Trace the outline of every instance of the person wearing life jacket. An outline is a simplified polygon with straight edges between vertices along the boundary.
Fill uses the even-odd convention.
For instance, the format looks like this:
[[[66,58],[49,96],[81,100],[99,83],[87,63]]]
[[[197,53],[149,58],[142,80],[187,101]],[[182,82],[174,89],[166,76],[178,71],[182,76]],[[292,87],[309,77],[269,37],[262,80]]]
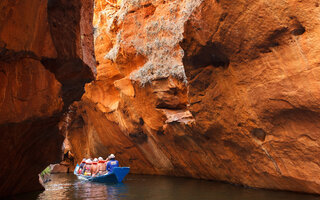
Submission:
[[[119,167],[119,162],[115,159],[115,155],[113,154],[109,154],[111,155],[107,158],[111,159],[107,162],[107,167],[106,167],[108,172],[112,172],[115,167]]]
[[[86,161],[86,159],[84,158],[81,163],[78,170],[78,174],[82,174]]]
[[[103,175],[106,174],[106,161],[104,161],[102,157],[99,157],[98,160],[98,166],[99,172],[98,173],[99,175]]]
[[[109,156],[108,156],[105,161],[105,164],[108,164],[106,163],[110,160]]]
[[[98,159],[96,158],[95,157],[92,163],[91,172],[92,176],[96,176],[97,175],[99,171],[98,164]]]
[[[86,161],[88,160],[85,160],[82,171],[81,172],[81,173],[83,176],[86,170]]]
[[[91,159],[88,159],[86,162],[85,170],[84,175],[87,176],[91,176],[92,174],[91,173],[92,163]]]

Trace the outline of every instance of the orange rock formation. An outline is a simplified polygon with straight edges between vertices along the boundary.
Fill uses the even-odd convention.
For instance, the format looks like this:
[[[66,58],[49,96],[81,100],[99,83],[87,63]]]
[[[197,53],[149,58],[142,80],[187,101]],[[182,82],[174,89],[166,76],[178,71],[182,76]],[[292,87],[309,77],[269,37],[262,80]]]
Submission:
[[[320,84],[318,76],[320,72],[320,22],[318,18],[320,11],[319,3],[315,0],[301,1],[266,1],[190,0],[162,1],[140,0],[104,1],[96,0],[95,4],[94,19],[95,53],[98,64],[96,80],[86,85],[84,94],[81,101],[74,104],[68,116],[71,120],[67,127],[67,137],[73,146],[73,150],[78,160],[87,156],[97,156],[115,153],[122,165],[130,166],[133,173],[174,175],[222,181],[262,188],[279,189],[315,193],[320,193],[319,122],[320,116],[319,101]]]
[[[320,24],[319,17],[320,9],[318,0],[267,1],[189,0],[159,1],[151,0],[96,0],[93,13],[93,1],[59,0],[40,1],[34,0],[1,0],[0,6],[0,158],[3,162],[0,166],[0,196],[40,189],[37,175],[47,164],[58,162],[63,138],[59,133],[58,123],[64,112],[68,110],[59,126],[70,142],[73,152],[78,160],[88,156],[97,156],[115,153],[121,164],[130,166],[133,173],[173,175],[224,181],[256,187],[316,193],[320,193],[319,123],[320,116],[319,109]],[[93,80],[93,73],[97,78],[85,86],[85,95],[83,85]],[[95,64],[94,52],[97,60],[97,70]]]

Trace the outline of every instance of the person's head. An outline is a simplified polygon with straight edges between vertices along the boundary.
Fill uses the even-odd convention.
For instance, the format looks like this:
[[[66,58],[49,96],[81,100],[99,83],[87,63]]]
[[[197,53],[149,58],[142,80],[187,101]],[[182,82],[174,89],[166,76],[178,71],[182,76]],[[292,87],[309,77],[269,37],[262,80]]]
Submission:
[[[101,157],[98,158],[99,161],[103,161],[103,158]]]
[[[94,158],[93,162],[98,162],[98,159],[96,158]]]
[[[111,160],[115,159],[115,155],[114,154],[110,154],[108,158]]]
[[[85,157],[82,161],[82,163],[85,163],[86,161]]]
[[[92,163],[91,159],[87,159],[86,163],[87,165],[91,165]]]

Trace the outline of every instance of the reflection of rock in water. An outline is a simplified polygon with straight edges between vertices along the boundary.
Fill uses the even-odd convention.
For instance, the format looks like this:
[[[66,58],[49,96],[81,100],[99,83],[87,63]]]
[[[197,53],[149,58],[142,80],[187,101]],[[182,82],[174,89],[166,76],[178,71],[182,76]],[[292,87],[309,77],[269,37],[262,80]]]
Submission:
[[[75,190],[77,191],[75,194],[77,198],[90,197],[94,197],[98,198],[103,197],[107,197],[111,199],[117,199],[122,195],[120,194],[124,194],[128,193],[128,191],[126,185],[122,183],[114,184],[109,184],[95,183],[83,181],[78,181],[80,182],[75,183]]]
[[[102,199],[107,197],[109,199],[117,199],[121,196],[128,193],[127,185],[123,183],[113,184],[91,183],[93,182],[82,181],[78,180],[74,185],[75,193],[75,198],[77,199],[93,197],[98,198],[102,198]]]
[[[82,181],[75,184],[76,191],[75,196],[80,199],[80,198],[87,197],[97,197],[95,198],[103,197],[107,197],[108,195],[107,190],[107,186],[103,184],[99,184],[88,182],[87,182]]]

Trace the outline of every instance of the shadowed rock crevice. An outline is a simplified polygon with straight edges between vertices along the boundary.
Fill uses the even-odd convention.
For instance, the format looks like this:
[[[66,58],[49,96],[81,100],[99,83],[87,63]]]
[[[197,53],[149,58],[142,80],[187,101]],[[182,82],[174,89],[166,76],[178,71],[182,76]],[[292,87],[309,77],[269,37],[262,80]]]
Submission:
[[[287,27],[283,27],[273,31],[272,32],[266,39],[263,44],[258,45],[257,48],[259,48],[262,53],[266,53],[271,52],[271,50],[270,48],[279,46],[281,41],[280,39],[288,33],[288,29]]]
[[[305,27],[301,24],[297,18],[298,17],[292,16],[290,17],[291,21],[291,25],[290,28],[291,34],[296,36],[304,34],[306,31]]]
[[[93,1],[75,1],[51,0],[48,3],[48,20],[52,37],[58,53],[58,57],[54,59],[46,58],[41,60],[42,64],[50,71],[55,74],[56,78],[62,85],[62,97],[64,101],[64,112],[73,101],[79,100],[84,92],[84,85],[90,82],[94,79],[95,69],[95,60],[93,42],[93,28],[92,24],[93,14]]]
[[[58,56],[58,61],[61,60],[60,63],[66,62],[71,63],[75,60],[74,63],[75,66],[79,65],[78,57],[84,63],[80,66],[88,65],[94,75],[96,74],[96,64],[94,50],[94,36],[93,38],[94,31],[92,23],[93,17],[93,0],[86,1],[84,0],[73,1],[57,0],[49,0],[48,3],[48,21],[53,41],[55,45]]]
[[[129,136],[133,141],[134,143],[138,143],[139,144],[147,142],[148,138],[148,134],[147,136],[143,131],[135,133],[130,133]]]
[[[255,137],[261,141],[264,141],[266,136],[266,133],[263,129],[259,128],[255,128],[251,130],[250,133]]]
[[[11,146],[3,145],[0,146],[0,152],[7,152],[7,154],[3,153],[0,154],[0,158],[7,161],[7,165],[3,164],[1,168],[3,174],[1,174],[2,180],[5,180],[5,183],[0,185],[1,195],[4,195],[20,193],[24,191],[32,191],[40,189],[38,174],[47,166],[51,163],[59,162],[60,159],[61,145],[64,139],[64,136],[58,134],[59,130],[56,123],[60,120],[60,115],[56,115],[48,118],[36,119],[30,119],[23,122],[2,124],[0,126],[1,137],[0,142],[2,144],[8,144]],[[10,158],[15,158],[11,161],[8,157],[8,154],[10,154]],[[27,165],[33,163],[31,167]],[[45,153],[50,151],[50,154]]]
[[[82,1],[74,0],[70,1],[58,0],[43,1],[33,0],[22,0],[13,3],[6,1],[0,3],[0,10],[4,12],[0,19],[0,122],[0,137],[1,159],[8,161],[0,166],[0,176],[4,178],[0,185],[0,197],[25,192],[39,190],[43,188],[39,183],[38,174],[49,164],[58,162],[60,158],[63,137],[59,132],[58,124],[63,114],[72,102],[80,99],[84,91],[84,85],[94,79],[95,63],[93,44],[93,33],[92,22],[93,1]]]
[[[37,60],[40,60],[40,58],[31,51],[19,51],[17,52],[13,50],[8,49],[4,46],[5,47],[0,47],[0,62],[11,62],[17,60],[19,60],[25,58],[29,58]]]
[[[206,67],[210,65],[210,66],[227,68],[230,62],[229,59],[224,52],[225,51],[225,47],[223,47],[220,43],[214,42],[215,43],[209,42],[204,46],[201,46],[197,53],[191,53],[193,54],[186,52],[187,51],[189,50],[186,48],[184,49],[186,55],[190,55],[191,54],[193,56],[189,57],[185,56],[183,60],[185,65],[187,66],[192,65],[195,69],[200,68]],[[182,47],[186,46],[182,44]]]
[[[42,59],[41,61],[44,66],[51,72],[55,75],[56,79],[62,84],[62,93],[61,93],[64,103],[64,111],[71,105],[73,101],[79,101],[84,92],[84,85],[90,82],[94,79],[93,74],[91,70],[82,60],[78,58],[65,60],[61,59]]]

